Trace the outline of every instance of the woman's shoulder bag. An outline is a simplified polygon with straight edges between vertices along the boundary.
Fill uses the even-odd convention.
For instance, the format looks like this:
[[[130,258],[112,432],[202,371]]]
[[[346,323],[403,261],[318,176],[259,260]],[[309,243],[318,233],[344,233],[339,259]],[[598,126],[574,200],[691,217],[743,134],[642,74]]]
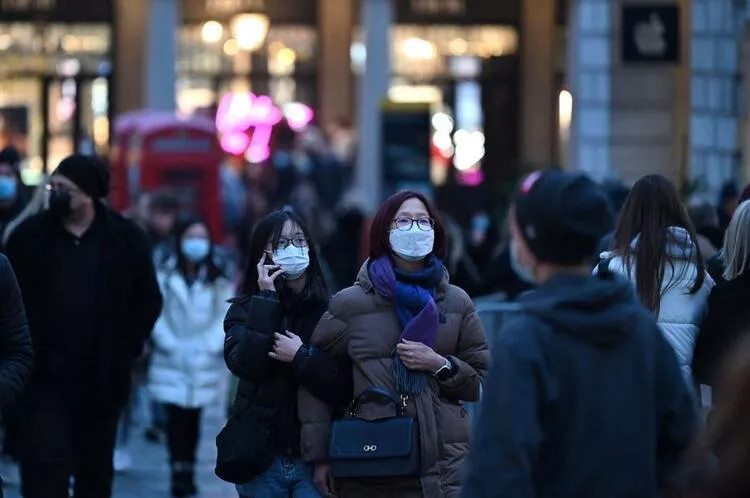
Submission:
[[[349,418],[333,421],[330,440],[329,454],[333,477],[340,478],[384,477],[390,476],[411,477],[421,476],[421,450],[418,421],[415,417],[405,416],[408,396],[402,394],[399,399],[390,391],[379,388],[371,388],[359,395],[352,403],[349,409]],[[357,413],[362,403],[377,398],[383,399],[393,404],[397,411],[397,416],[370,421],[358,417]]]

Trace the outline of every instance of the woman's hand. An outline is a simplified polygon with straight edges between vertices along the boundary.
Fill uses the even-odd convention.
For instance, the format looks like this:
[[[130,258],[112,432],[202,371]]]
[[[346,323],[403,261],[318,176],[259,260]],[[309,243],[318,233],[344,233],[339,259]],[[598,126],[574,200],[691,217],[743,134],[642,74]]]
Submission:
[[[300,337],[291,332],[287,331],[285,335],[275,333],[275,342],[273,350],[269,354],[270,358],[286,363],[291,363],[299,350],[303,345],[303,343]]]
[[[401,343],[397,345],[397,354],[404,365],[411,370],[427,372],[433,374],[446,364],[447,359],[440,355],[428,346],[420,342],[415,342],[404,339]]]
[[[324,498],[335,498],[335,483],[333,478],[330,464],[325,462],[317,462],[314,467],[314,483]]]
[[[286,271],[282,269],[281,270],[279,265],[266,265],[267,254],[264,252],[262,257],[257,266],[258,280],[258,284],[260,291],[274,291],[275,289],[274,283],[276,279]]]

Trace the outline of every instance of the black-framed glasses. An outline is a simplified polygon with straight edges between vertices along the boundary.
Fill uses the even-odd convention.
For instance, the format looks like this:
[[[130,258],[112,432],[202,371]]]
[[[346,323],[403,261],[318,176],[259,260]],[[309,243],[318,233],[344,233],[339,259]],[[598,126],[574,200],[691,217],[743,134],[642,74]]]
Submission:
[[[291,245],[295,247],[300,249],[309,247],[309,242],[307,238],[302,236],[298,236],[288,239],[283,237],[279,238],[277,247],[280,249],[286,249]]]
[[[397,230],[402,231],[408,231],[416,224],[419,229],[423,231],[430,231],[434,229],[435,224],[434,220],[428,217],[418,218],[420,219],[414,219],[402,217],[394,220],[394,226]]]

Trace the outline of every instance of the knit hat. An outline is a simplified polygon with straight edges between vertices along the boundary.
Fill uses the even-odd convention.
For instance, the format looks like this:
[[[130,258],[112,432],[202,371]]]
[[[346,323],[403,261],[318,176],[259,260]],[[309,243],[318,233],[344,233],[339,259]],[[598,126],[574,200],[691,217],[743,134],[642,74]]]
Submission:
[[[109,191],[107,176],[103,165],[93,158],[88,156],[80,155],[72,155],[62,161],[59,165],[54,174],[63,176],[74,183],[86,194],[94,199],[99,199],[107,196]]]
[[[571,265],[579,264],[593,257],[599,242],[612,228],[613,220],[609,203],[603,189],[585,176],[551,170],[553,171],[532,173],[522,181],[515,202],[515,213],[517,224],[528,246],[537,259],[544,262]]]

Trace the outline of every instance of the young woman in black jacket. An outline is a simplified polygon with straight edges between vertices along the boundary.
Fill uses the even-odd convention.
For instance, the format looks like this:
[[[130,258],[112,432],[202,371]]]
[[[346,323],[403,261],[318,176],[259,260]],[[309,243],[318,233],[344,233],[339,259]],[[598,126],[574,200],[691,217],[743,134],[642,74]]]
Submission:
[[[334,358],[308,346],[310,337],[320,318],[327,308],[328,296],[316,249],[307,228],[300,217],[290,209],[273,213],[258,223],[251,237],[250,262],[245,277],[244,295],[233,300],[225,321],[225,359],[229,368],[240,380],[237,396],[253,406],[271,409],[270,435],[274,449],[273,462],[265,472],[236,487],[241,498],[268,497],[320,498],[314,483],[313,467],[300,459],[300,425],[297,410],[297,395],[300,384],[319,398],[333,405],[339,405],[352,398],[351,379],[342,373],[351,371],[344,366],[345,359]]]

